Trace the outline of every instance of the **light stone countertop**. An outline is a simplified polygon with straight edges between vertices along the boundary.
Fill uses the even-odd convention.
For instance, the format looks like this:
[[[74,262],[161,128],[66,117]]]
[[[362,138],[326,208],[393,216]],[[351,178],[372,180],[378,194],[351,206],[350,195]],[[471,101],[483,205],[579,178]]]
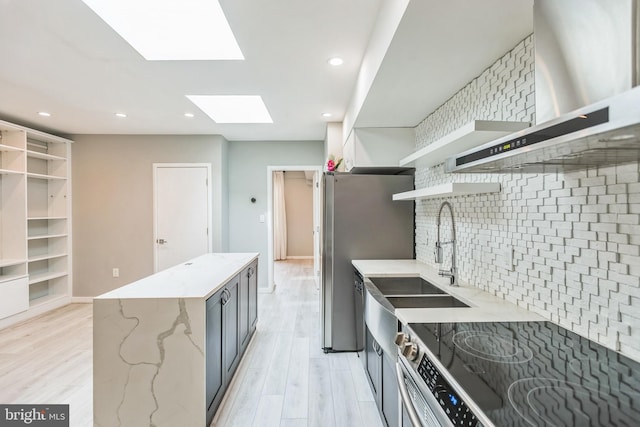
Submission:
[[[159,298],[207,298],[220,289],[223,285],[240,272],[251,262],[258,257],[259,253],[209,253],[193,259],[187,262],[157,273],[96,297],[94,299],[136,299]]]
[[[547,320],[536,314],[477,288],[461,283],[456,287],[449,286],[449,278],[439,276],[437,270],[430,266],[415,260],[355,260],[351,262],[364,277],[414,277],[418,275],[471,307],[439,308],[423,308],[395,309],[395,315],[403,323],[479,322],[534,321],[542,321]]]

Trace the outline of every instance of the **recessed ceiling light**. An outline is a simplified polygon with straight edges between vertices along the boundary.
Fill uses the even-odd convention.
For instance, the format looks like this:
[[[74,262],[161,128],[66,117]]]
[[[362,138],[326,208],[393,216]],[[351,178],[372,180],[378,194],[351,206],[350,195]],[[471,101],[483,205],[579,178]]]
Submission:
[[[194,116],[194,114],[192,113],[184,113],[184,116],[188,118],[193,118]]]
[[[332,113],[324,112],[326,113],[322,113],[322,117],[323,117],[327,118],[332,117]]]
[[[116,116],[120,118],[126,118],[127,116],[127,114],[118,112],[119,113],[115,113],[115,117]]]
[[[39,113],[38,111],[38,115],[45,117],[49,117],[52,115],[49,113],[44,111],[40,111]]]
[[[169,0],[81,0],[147,60],[240,60],[244,58],[218,0],[185,0],[181,1]]]
[[[261,97],[254,95],[187,95],[187,98],[191,101],[206,114],[217,123],[274,123]]]
[[[333,66],[339,66],[343,64],[344,62],[344,60],[342,58],[338,57],[333,57],[328,60],[328,63]]]

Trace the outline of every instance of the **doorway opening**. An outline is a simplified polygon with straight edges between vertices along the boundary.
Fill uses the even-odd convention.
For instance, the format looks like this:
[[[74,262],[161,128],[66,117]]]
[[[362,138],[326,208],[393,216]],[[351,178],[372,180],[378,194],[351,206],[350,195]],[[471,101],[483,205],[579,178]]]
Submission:
[[[267,171],[268,197],[268,216],[267,220],[268,240],[267,262],[268,266],[268,285],[265,291],[272,292],[276,285],[274,278],[274,262],[279,259],[296,259],[313,258],[313,276],[316,286],[319,287],[320,279],[320,243],[322,214],[321,213],[321,186],[322,166],[268,166]],[[287,212],[295,218],[290,218],[287,225],[286,217]],[[278,196],[278,201],[274,201],[274,196]],[[283,211],[285,219],[280,215]],[[310,210],[311,218],[307,216]],[[290,199],[287,202],[287,193]]]

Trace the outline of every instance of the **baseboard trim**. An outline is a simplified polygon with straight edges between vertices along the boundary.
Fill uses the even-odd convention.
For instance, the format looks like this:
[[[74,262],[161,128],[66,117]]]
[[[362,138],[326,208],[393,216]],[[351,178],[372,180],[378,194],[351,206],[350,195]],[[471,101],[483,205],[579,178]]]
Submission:
[[[286,258],[287,260],[292,259],[290,260],[301,259],[312,259],[315,257],[311,256],[287,256]]]
[[[71,297],[71,303],[93,303],[93,297]]]
[[[275,285],[273,285],[269,287],[259,287],[258,290],[259,293],[273,293],[273,292],[275,289]]]

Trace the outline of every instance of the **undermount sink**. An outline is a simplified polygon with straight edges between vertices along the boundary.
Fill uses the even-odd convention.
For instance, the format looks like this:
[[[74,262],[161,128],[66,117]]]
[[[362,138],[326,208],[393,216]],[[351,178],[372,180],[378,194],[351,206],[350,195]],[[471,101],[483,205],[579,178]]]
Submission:
[[[385,297],[393,307],[397,309],[414,308],[441,308],[464,307],[468,307],[470,306],[457,299],[449,295],[433,295],[429,296],[401,296]]]
[[[446,294],[441,289],[420,277],[382,277],[378,278],[370,278],[371,281],[382,294],[386,296],[395,295],[419,295]]]

